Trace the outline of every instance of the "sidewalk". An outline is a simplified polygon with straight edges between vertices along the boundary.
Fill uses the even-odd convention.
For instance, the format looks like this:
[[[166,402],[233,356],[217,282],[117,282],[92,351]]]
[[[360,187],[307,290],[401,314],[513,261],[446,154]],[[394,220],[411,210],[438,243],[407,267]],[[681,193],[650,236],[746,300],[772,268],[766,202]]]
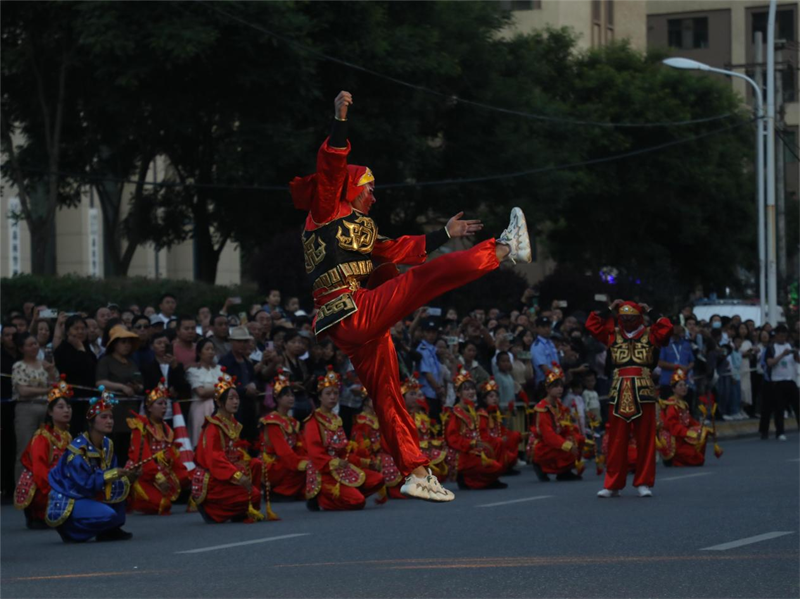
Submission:
[[[742,421],[720,422],[717,423],[717,436],[719,440],[758,436],[759,419],[750,419]],[[797,432],[797,423],[793,417],[788,418],[790,419],[785,419],[785,429],[787,433]],[[770,437],[774,438],[775,434],[774,421],[770,425]]]

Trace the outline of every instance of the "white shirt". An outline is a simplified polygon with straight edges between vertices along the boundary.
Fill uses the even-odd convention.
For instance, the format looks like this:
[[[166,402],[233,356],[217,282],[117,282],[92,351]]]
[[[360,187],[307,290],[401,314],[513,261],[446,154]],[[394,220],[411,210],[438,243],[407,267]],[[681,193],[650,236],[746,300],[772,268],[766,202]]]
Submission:
[[[791,353],[782,357],[780,361],[773,365],[771,369],[770,377],[773,382],[784,381],[795,381],[795,373],[797,366],[793,353]],[[793,349],[790,344],[780,344],[774,343],[774,357],[776,358],[781,355],[783,351]]]
[[[222,370],[220,366],[216,365],[209,369],[199,366],[189,368],[186,374],[187,380],[192,390],[193,399],[200,399],[194,390],[200,387],[210,387],[212,389],[222,375]]]

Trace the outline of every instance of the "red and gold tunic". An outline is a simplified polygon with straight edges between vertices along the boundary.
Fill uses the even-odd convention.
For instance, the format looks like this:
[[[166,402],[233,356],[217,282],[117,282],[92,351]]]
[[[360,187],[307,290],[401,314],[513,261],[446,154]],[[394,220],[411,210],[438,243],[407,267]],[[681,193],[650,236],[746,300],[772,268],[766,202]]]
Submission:
[[[58,429],[48,424],[39,428],[29,442],[21,457],[21,461],[24,468],[15,491],[14,505],[17,509],[26,510],[31,520],[44,522],[50,488],[48,477],[50,471],[57,463],[72,439],[68,431]]]
[[[349,461],[348,440],[343,428],[341,418],[334,413],[327,414],[318,409],[304,421],[304,438],[309,460],[306,476],[306,499],[317,498],[321,508],[328,510],[349,510],[362,509],[366,503],[366,497],[378,491],[384,487],[383,475],[373,470],[359,468]]]
[[[480,440],[480,421],[474,402],[464,399],[453,407],[452,413],[447,419],[445,439],[448,447],[448,461],[450,466],[469,488],[479,489],[487,487],[496,481],[504,470],[503,465],[494,459],[494,453],[492,447]]]
[[[503,416],[497,406],[489,406],[488,408],[479,410],[480,424],[480,438],[492,447],[495,457],[504,467],[504,471],[513,467],[517,462],[521,435],[517,432],[509,429],[503,425]]]
[[[657,448],[665,461],[670,461],[675,466],[700,466],[704,464],[706,443],[709,430],[692,417],[687,403],[678,397],[672,396],[669,400],[660,400],[661,412],[661,423],[659,429],[657,441]]]
[[[142,466],[142,474],[133,485],[133,492],[129,496],[130,507],[135,511],[147,514],[169,515],[172,503],[179,497],[181,490],[190,486],[190,476],[180,457],[180,447],[175,439],[173,430],[165,423],[155,424],[144,415],[136,415],[126,421],[132,432],[126,467],[160,454],[156,459],[149,461]],[[157,485],[165,485],[169,488],[166,493],[162,492]]]
[[[192,486],[192,496],[196,503],[201,506],[210,518],[218,522],[223,522],[232,518],[243,518],[246,522],[254,519],[250,512],[259,509],[261,497],[262,481],[262,465],[260,459],[250,457],[245,449],[247,442],[240,440],[242,426],[232,415],[229,420],[218,414],[206,418],[196,450],[197,467],[193,473]],[[251,491],[236,483],[244,477],[249,477],[252,483]]]
[[[262,442],[262,460],[268,472],[271,491],[280,495],[300,498],[306,483],[306,469],[308,465],[308,459],[302,436],[300,432],[300,423],[293,417],[276,412],[272,412],[260,420],[263,426],[261,438]]]
[[[376,414],[361,413],[357,415],[351,431],[351,442],[350,461],[357,466],[374,470],[381,473],[391,496],[395,498],[405,498],[399,492],[400,486],[403,481],[403,477],[390,455],[382,450],[379,424]]]
[[[532,461],[540,466],[544,473],[560,474],[576,468],[579,474],[584,470],[581,458],[585,441],[578,428],[571,418],[569,410],[558,400],[552,405],[547,398],[538,403],[534,409],[536,416],[535,425],[531,426],[532,446]],[[571,451],[574,447],[578,448],[577,456]]]
[[[430,458],[430,468],[440,481],[444,482],[448,475],[448,467],[446,460],[448,454],[446,445],[443,439],[439,438],[437,431],[439,425],[435,425],[427,413],[421,411],[414,414],[414,419],[420,442],[420,447],[423,453]]]

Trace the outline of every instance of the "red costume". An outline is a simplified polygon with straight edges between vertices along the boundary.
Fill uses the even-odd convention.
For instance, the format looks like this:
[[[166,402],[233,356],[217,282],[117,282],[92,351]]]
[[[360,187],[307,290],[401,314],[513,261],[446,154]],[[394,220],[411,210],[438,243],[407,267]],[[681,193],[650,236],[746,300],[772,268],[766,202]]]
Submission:
[[[632,473],[636,473],[637,457],[638,455],[636,443],[636,439],[633,433],[633,429],[631,429],[627,448],[627,472]],[[605,463],[607,459],[609,449],[610,429],[610,424],[606,424],[605,430],[606,432],[603,438],[601,448],[601,463]],[[599,468],[598,475],[602,474],[602,468]]]
[[[496,482],[504,470],[503,464],[495,459],[492,447],[480,439],[480,420],[474,402],[463,398],[453,408],[447,420],[445,438],[450,456],[448,460],[466,486],[471,489],[483,489]],[[460,366],[453,381],[457,390],[465,381],[471,381],[470,373]]]
[[[374,178],[367,167],[346,164],[350,146],[344,133],[338,142],[344,147],[333,147],[327,138],[318,152],[316,174],[296,179],[290,185],[295,207],[308,211],[303,237],[305,265],[317,310],[314,325],[316,334],[328,333],[337,347],[348,355],[359,378],[373,399],[381,428],[382,440],[403,475],[430,463],[430,458],[421,450],[414,422],[403,405],[397,357],[389,331],[397,321],[441,294],[477,279],[500,266],[495,253],[496,240],[487,240],[466,251],[450,253],[426,264],[427,254],[446,242],[449,235],[445,230],[418,236],[404,236],[394,240],[379,236],[376,224],[370,217],[355,210],[351,204]],[[420,265],[399,276],[394,265]],[[361,284],[369,278],[366,288]]]
[[[273,412],[260,420],[263,427],[261,436],[262,444],[262,462],[268,473],[271,491],[284,496],[301,498],[305,488],[308,459],[300,429],[300,424],[294,417]],[[273,388],[273,397],[278,397],[285,390],[290,389],[291,382],[284,373],[280,373],[275,380]]]
[[[259,512],[262,486],[262,465],[260,459],[252,459],[245,449],[247,442],[240,440],[242,425],[231,415],[229,419],[217,414],[206,418],[196,450],[195,456],[197,464],[192,481],[192,496],[199,509],[214,522],[224,522],[230,519],[252,522],[263,520],[264,516]],[[225,373],[216,386],[215,401],[219,403],[224,393],[235,386],[235,378]],[[237,482],[248,476],[252,484],[250,491]]]
[[[659,318],[649,327],[644,327],[641,307],[633,302],[623,302],[619,308],[618,317],[631,317],[626,322],[627,331],[607,309],[604,313],[592,312],[586,322],[586,329],[593,336],[608,347],[614,366],[610,395],[613,409],[609,415],[608,451],[604,489],[615,491],[625,488],[626,482],[629,439],[632,433],[637,445],[637,465],[633,484],[637,487],[642,486],[653,487],[655,480],[655,450],[657,390],[653,382],[651,370],[658,362],[659,348],[667,344],[672,334],[673,326],[667,318]]]
[[[127,423],[132,432],[128,455],[129,461],[126,467],[160,454],[156,459],[147,461],[142,467],[142,475],[137,479],[129,496],[130,507],[135,511],[147,514],[169,515],[172,503],[177,499],[183,488],[190,486],[190,477],[186,468],[180,458],[180,445],[176,442],[173,431],[166,423],[154,424],[145,416],[134,413],[134,417],[127,419]],[[157,388],[147,394],[145,401],[149,405],[161,398],[169,398],[169,392],[162,379]],[[157,485],[167,486],[168,490],[165,494]]]
[[[26,447],[21,457],[23,471],[15,489],[14,502],[15,509],[24,510],[28,524],[37,523],[44,524],[50,486],[48,478],[50,470],[54,467],[72,440],[70,433],[66,430],[61,430],[50,424],[45,424],[36,431]],[[55,384],[48,394],[48,406],[61,399],[68,401],[74,394],[72,387],[66,383],[66,375],[62,374],[59,382]]]
[[[382,474],[389,496],[395,499],[406,499],[400,492],[400,487],[404,479],[390,455],[381,450],[381,441],[379,423],[376,415],[362,412],[356,416],[355,423],[351,431],[351,442],[350,461],[357,466],[377,471]]]
[[[657,441],[658,450],[665,462],[669,462],[674,466],[700,466],[704,465],[707,436],[710,430],[702,425],[692,417],[687,403],[674,394],[669,400],[660,400],[661,412],[661,424]],[[683,369],[676,369],[670,382],[673,387],[679,382],[687,380]]]
[[[514,467],[518,460],[519,447],[521,440],[521,434],[511,430],[503,425],[503,416],[497,405],[492,405],[479,409],[478,413],[480,420],[480,439],[492,447],[496,460],[502,464],[504,473]],[[496,381],[493,376],[479,388],[483,397],[492,392],[498,393],[498,387]]]
[[[327,414],[318,409],[305,420],[303,432],[309,460],[306,476],[306,500],[317,498],[319,507],[326,510],[358,510],[364,507],[368,496],[384,489],[384,480],[382,474],[373,470],[359,468],[349,461],[349,444],[339,416],[333,413]],[[328,386],[339,386],[339,376],[330,370],[319,386],[319,391]]]
[[[429,416],[430,406],[420,392],[421,386],[417,379],[418,373],[414,372],[414,376],[406,378],[402,383],[401,390],[403,397],[414,401],[407,410],[412,414],[417,431],[421,450],[430,459],[429,466],[432,472],[441,482],[445,481],[448,475],[448,466],[446,462],[447,454],[447,446],[439,435],[440,427]]]

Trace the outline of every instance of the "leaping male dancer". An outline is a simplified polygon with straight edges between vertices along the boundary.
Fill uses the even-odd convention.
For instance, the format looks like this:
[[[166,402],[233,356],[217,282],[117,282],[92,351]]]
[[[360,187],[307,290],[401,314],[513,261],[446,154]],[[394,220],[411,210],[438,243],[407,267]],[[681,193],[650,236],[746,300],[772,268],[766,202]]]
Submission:
[[[379,419],[382,439],[406,480],[400,491],[410,497],[439,502],[455,499],[453,493],[442,487],[428,467],[430,460],[420,449],[415,423],[406,410],[400,386],[397,356],[389,331],[396,322],[442,294],[470,282],[497,268],[502,260],[531,262],[531,247],[524,215],[519,208],[512,208],[509,226],[498,239],[485,240],[466,251],[450,253],[426,264],[427,255],[454,237],[471,236],[483,227],[479,220],[462,220],[463,212],[451,217],[445,228],[425,235],[401,237],[393,240],[378,235],[377,225],[368,215],[376,200],[373,193],[376,180],[368,167],[346,164],[351,147],[347,137],[347,114],[354,100],[349,92],[341,91],[335,99],[335,114],[330,137],[322,144],[317,157],[317,173],[303,178],[296,177],[290,184],[294,207],[308,211],[303,237],[305,270],[312,285],[316,314],[314,328],[316,335],[328,334],[338,348],[348,355],[358,376],[372,399]],[[400,275],[395,265],[419,265]]]

